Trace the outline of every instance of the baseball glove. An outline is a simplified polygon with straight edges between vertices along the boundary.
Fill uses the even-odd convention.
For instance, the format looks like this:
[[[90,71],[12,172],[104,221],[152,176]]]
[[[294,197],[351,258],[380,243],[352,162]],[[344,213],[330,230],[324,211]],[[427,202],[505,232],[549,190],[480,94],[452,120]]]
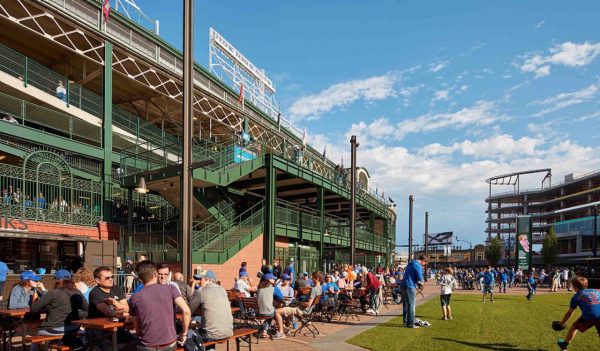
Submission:
[[[552,329],[555,331],[560,331],[565,329],[565,326],[563,325],[558,321],[553,321],[552,324]]]

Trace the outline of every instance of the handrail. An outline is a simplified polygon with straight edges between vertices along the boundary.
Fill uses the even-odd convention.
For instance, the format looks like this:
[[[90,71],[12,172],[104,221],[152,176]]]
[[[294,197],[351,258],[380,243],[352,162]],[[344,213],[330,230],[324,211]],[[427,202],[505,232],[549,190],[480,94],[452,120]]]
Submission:
[[[259,201],[234,219],[234,224],[226,229],[219,221],[211,222],[204,221],[195,223],[192,227],[192,247],[196,250],[201,249],[216,240],[219,240],[217,249],[213,249],[213,250],[222,252],[228,248],[225,244],[225,239],[228,233],[230,234],[234,231],[243,227],[249,223],[254,223],[258,218],[261,225],[263,220],[262,216],[262,212],[264,205],[264,201]]]

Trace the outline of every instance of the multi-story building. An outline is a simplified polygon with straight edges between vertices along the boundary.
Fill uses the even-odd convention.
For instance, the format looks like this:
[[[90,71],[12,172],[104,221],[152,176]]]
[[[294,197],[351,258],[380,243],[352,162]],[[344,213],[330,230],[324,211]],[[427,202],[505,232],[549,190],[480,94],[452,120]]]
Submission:
[[[486,181],[490,184],[490,195],[486,198],[487,208],[487,226],[488,240],[493,237],[503,238],[506,242],[514,242],[516,218],[519,215],[530,215],[532,219],[533,237],[534,243],[539,244],[551,228],[554,228],[559,245],[561,263],[574,258],[589,256],[592,252],[592,247],[594,232],[594,221],[596,209],[600,202],[600,171],[592,172],[575,177],[571,174],[567,175],[562,182],[551,184],[551,169],[543,169],[509,174],[491,178]],[[533,189],[520,189],[518,180],[526,174],[543,174],[540,188]],[[491,188],[495,185],[509,185],[513,187],[512,191],[500,193],[493,193]],[[514,254],[513,249],[515,245],[511,245],[511,249],[506,252]]]
[[[182,154],[182,54],[156,34],[113,10],[108,21],[103,18],[101,0],[12,0],[0,4],[0,138],[0,188],[4,192],[1,205],[0,258],[17,270],[40,266],[57,267],[84,255],[86,266],[115,265],[115,256],[135,259],[141,255],[178,266],[181,261],[180,201],[180,165]],[[301,132],[260,107],[260,102],[249,99],[240,103],[240,94],[197,63],[194,67],[194,161],[212,160],[211,165],[193,170],[193,207],[192,266],[215,269],[225,281],[234,277],[242,260],[248,262],[248,271],[258,271],[261,258],[286,264],[293,259],[297,271],[317,270],[337,262],[350,261],[349,211],[351,190],[348,171],[305,143]],[[384,197],[368,187],[368,171],[359,171],[357,193],[356,262],[368,265],[388,261],[395,241],[396,214]]]
[[[429,259],[429,265],[435,267],[439,265],[462,266],[482,265],[485,264],[485,245],[481,244],[478,244],[470,248],[464,248],[461,246],[454,245],[450,247],[450,252],[444,250],[442,246],[429,248],[427,255]],[[415,258],[425,253],[425,247],[419,247],[413,254]]]

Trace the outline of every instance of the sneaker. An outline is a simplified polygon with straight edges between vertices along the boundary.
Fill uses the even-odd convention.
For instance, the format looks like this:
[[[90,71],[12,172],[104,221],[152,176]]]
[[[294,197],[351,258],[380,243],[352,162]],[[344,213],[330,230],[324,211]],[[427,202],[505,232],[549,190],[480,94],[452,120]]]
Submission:
[[[557,343],[557,344],[560,348],[561,350],[566,351],[569,344],[562,339],[559,339]]]
[[[491,299],[491,303],[495,302],[494,301],[494,299]]]
[[[411,326],[407,326],[407,328],[416,329],[421,328],[418,326],[415,325]]]
[[[484,303],[486,303],[486,300],[484,299],[481,301]]]
[[[452,316],[449,316],[448,319],[451,320],[453,319]]]
[[[272,336],[272,338],[273,340],[286,338],[286,335],[282,333],[277,332],[277,333]]]
[[[371,310],[369,310],[365,313],[368,315],[374,316],[376,315],[375,311]]]
[[[448,318],[444,316],[443,315],[442,320],[448,320]]]

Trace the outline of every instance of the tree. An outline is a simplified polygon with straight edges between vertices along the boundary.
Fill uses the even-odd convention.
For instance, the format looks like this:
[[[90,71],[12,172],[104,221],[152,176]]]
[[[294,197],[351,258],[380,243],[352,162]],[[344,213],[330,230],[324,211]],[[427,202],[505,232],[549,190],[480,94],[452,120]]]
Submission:
[[[494,238],[490,243],[490,245],[486,248],[485,253],[485,255],[486,259],[491,266],[495,266],[501,257],[502,253],[502,243],[499,238]]]
[[[557,239],[555,235],[554,227],[551,227],[547,235],[542,241],[543,246],[541,250],[541,254],[543,262],[546,266],[553,265],[557,260],[559,252],[558,243]]]

